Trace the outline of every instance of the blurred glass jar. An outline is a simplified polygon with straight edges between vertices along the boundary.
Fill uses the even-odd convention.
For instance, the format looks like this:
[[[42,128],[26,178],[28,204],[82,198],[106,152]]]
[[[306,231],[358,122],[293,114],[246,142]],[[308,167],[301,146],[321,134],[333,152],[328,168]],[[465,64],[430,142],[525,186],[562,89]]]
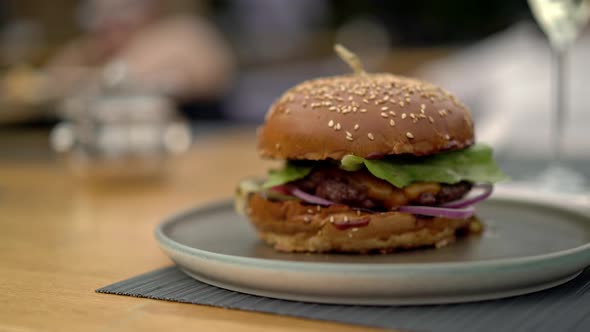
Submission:
[[[189,124],[178,114],[173,102],[161,94],[145,92],[120,85],[89,88],[64,101],[61,112],[65,120],[57,125],[51,132],[50,141],[53,148],[64,155],[73,173],[84,177],[103,178],[130,178],[135,179],[159,177],[165,174],[167,162],[170,156],[184,152],[190,147],[192,138]]]

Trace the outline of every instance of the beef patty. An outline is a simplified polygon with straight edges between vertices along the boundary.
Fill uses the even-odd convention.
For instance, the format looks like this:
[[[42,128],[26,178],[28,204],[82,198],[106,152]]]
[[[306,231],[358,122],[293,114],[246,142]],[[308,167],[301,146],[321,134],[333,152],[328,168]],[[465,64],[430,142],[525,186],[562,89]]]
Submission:
[[[293,185],[306,192],[329,200],[337,203],[355,207],[380,211],[387,211],[403,205],[418,205],[435,206],[462,198],[473,187],[470,182],[464,181],[454,184],[443,184],[431,182],[416,182],[402,189],[398,188],[383,180],[377,178],[365,170],[351,172],[342,170],[337,167],[324,167],[313,170],[306,178],[294,182]]]

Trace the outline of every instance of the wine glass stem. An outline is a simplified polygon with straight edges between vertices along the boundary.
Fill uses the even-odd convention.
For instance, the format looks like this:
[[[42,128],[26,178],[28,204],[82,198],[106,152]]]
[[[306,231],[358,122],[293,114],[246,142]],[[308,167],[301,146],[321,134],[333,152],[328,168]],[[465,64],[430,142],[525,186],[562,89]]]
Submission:
[[[567,113],[567,65],[566,61],[567,51],[557,48],[553,48],[554,74],[553,85],[553,113],[554,119],[552,129],[553,147],[553,162],[558,165],[562,163],[563,157],[564,126],[566,121]]]

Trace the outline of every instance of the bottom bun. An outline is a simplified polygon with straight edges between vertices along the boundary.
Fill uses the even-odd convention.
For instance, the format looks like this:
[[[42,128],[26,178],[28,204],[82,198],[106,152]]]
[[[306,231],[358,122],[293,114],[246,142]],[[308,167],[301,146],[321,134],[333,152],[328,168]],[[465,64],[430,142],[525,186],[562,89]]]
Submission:
[[[418,217],[411,214],[399,212],[368,212],[356,210],[344,205],[335,205],[324,207],[306,204],[296,200],[278,201],[271,201],[256,193],[249,196],[246,212],[252,223],[256,228],[261,239],[277,250],[288,252],[333,252],[366,253],[376,252],[387,253],[400,250],[429,247],[442,247],[454,242],[457,235],[480,233],[483,226],[476,217],[465,219],[455,219],[435,217]]]

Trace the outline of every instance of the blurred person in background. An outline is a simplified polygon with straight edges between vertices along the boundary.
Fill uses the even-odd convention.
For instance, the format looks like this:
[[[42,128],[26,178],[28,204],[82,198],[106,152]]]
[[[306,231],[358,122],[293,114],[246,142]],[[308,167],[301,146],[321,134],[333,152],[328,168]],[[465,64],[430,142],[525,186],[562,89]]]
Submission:
[[[417,75],[442,85],[453,91],[472,108],[476,120],[479,139],[494,145],[498,153],[518,158],[550,158],[553,139],[551,125],[555,118],[551,90],[554,78],[551,66],[552,58],[547,38],[542,33],[532,22],[522,22],[468,47],[462,48],[450,56],[424,65]],[[589,159],[590,142],[587,138],[587,132],[590,121],[588,85],[590,85],[590,68],[587,63],[590,58],[590,26],[581,35],[568,54],[567,91],[567,113],[565,118],[564,147],[562,154],[568,158]]]
[[[47,96],[50,101],[59,101],[78,94],[88,86],[100,86],[105,79],[105,74],[116,75],[117,83],[170,97],[177,102],[188,117],[195,119],[223,117],[220,103],[231,82],[234,68],[234,59],[231,50],[215,27],[205,17],[188,14],[198,12],[200,2],[192,2],[153,0],[86,0],[80,3],[77,13],[78,22],[83,33],[74,40],[68,41],[42,69],[45,84],[40,86],[39,94]]]
[[[456,48],[479,40],[503,29],[520,20],[527,11],[526,3],[503,0],[482,3],[465,0],[446,2],[432,0],[418,1],[387,1],[377,0],[363,1],[329,0],[294,1],[284,0],[225,0],[226,26],[241,62],[248,65],[242,67],[231,96],[227,101],[228,114],[235,120],[257,123],[261,121],[266,110],[275,97],[288,88],[304,80],[316,77],[348,73],[349,69],[334,54],[332,49],[333,43],[341,43],[359,55],[368,71],[385,71],[410,76],[417,68],[428,61],[449,55]]]

